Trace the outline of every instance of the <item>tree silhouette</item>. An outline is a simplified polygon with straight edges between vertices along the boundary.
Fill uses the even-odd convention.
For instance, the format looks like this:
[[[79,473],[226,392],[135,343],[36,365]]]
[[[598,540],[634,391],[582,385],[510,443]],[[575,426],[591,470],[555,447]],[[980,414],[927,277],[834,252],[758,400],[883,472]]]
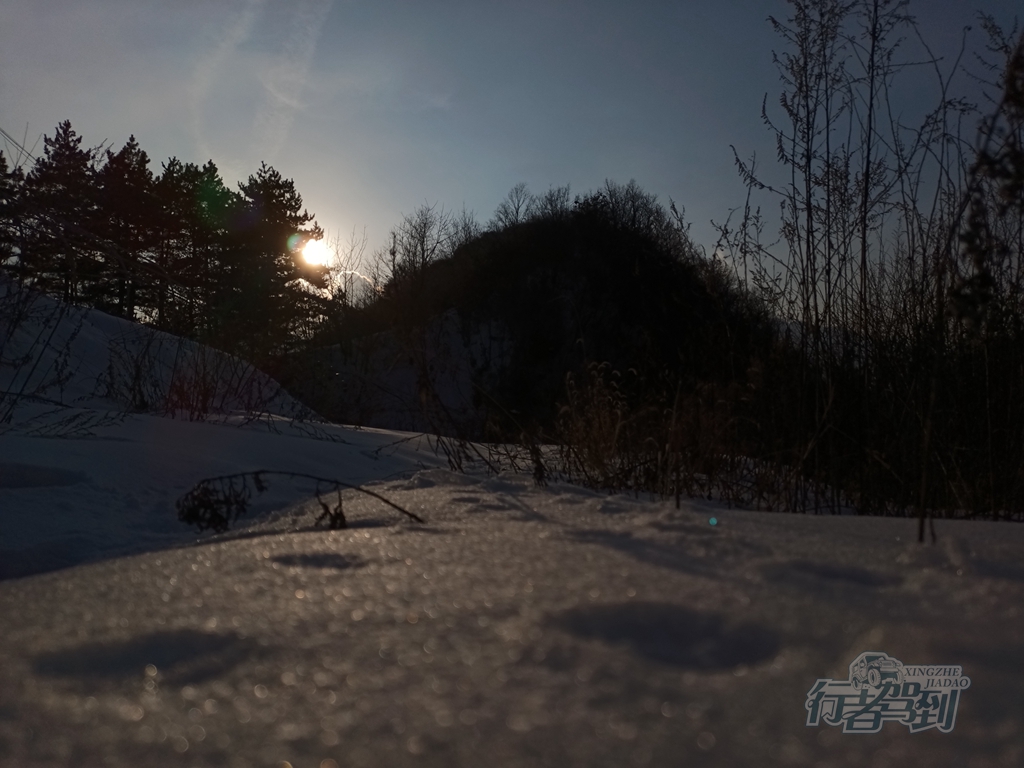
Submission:
[[[536,204],[536,199],[533,194],[529,192],[526,183],[520,182],[513,187],[504,200],[500,202],[489,225],[492,230],[498,230],[526,222],[533,215]]]
[[[231,207],[223,276],[218,285],[217,312],[222,323],[221,336],[231,349],[237,349],[253,361],[260,362],[284,351],[297,334],[304,318],[316,311],[317,299],[304,285],[325,286],[326,270],[322,267],[305,263],[298,251],[289,246],[289,239],[298,234],[299,240],[322,237],[323,233],[306,210],[292,180],[283,178],[279,172],[264,163],[239,189]]]
[[[140,262],[144,256],[152,253],[158,233],[158,200],[155,195],[153,175],[149,167],[149,158],[132,135],[123,148],[116,153],[107,149],[105,163],[96,174],[99,208],[95,232],[112,245],[105,258],[100,284],[95,287],[93,305],[129,319],[135,319],[138,300]],[[145,296],[144,302],[151,306],[154,296]]]
[[[156,260],[167,279],[161,279],[155,288],[154,313],[158,326],[179,334],[207,340],[215,338],[216,322],[213,310],[222,268],[223,252],[226,247],[227,223],[236,196],[224,183],[215,164],[211,160],[202,167],[171,157],[163,166],[163,173],[155,180],[155,193],[159,201],[160,214]]]
[[[329,313],[326,267],[306,263],[298,249],[306,240],[323,236],[292,182],[265,163],[234,191],[226,186],[213,160],[200,167],[171,157],[154,176],[149,157],[132,135],[119,151],[83,148],[81,138],[67,121],[60,124],[27,174],[0,155],[0,267],[30,286],[70,303],[81,304],[152,325],[264,363],[287,351],[297,340],[309,337]]]
[[[44,152],[28,174],[25,183],[28,233],[26,247],[21,255],[23,275],[33,286],[53,293],[68,303],[77,303],[81,298],[80,287],[95,280],[100,267],[93,241],[86,232],[96,219],[97,195],[94,162],[97,150],[82,148],[82,138],[73,129],[68,120],[58,126],[54,137],[44,137]]]

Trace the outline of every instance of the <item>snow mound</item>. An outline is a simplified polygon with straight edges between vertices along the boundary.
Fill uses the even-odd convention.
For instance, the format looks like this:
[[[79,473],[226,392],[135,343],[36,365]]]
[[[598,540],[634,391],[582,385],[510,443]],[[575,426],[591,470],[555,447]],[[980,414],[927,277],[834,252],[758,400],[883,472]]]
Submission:
[[[441,462],[423,437],[274,418],[252,421],[240,417],[209,424],[132,413],[113,423],[96,426],[83,434],[58,437],[11,431],[0,438],[0,579],[29,575],[90,561],[179,545],[196,539],[196,532],[179,522],[175,502],[202,478],[265,470],[302,473],[359,485],[406,474]],[[273,480],[267,492],[252,499],[249,519],[282,514],[314,496],[316,484]]]
[[[9,280],[0,280],[0,423],[28,423],[57,407],[119,412],[146,412],[197,420],[228,414],[274,414],[291,418],[316,416],[284,391],[279,384],[243,360],[193,342],[95,310],[69,306],[44,295],[17,286]]]

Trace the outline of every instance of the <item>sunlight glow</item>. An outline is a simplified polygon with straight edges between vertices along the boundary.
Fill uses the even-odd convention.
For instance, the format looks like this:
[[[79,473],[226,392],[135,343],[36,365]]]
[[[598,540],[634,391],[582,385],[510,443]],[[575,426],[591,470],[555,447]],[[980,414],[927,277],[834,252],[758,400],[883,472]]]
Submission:
[[[326,265],[330,258],[330,251],[327,245],[321,240],[308,240],[302,249],[303,258],[309,263],[316,265]]]

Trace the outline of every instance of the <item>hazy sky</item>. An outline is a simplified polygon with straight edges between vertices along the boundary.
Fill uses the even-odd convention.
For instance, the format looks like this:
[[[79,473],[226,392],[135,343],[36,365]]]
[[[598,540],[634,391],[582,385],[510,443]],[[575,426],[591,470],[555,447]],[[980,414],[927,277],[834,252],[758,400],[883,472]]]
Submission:
[[[698,241],[710,246],[715,238],[709,220],[721,220],[744,199],[729,144],[745,156],[755,150],[769,164],[775,148],[759,117],[763,97],[776,106],[779,84],[770,55],[782,46],[766,19],[788,16],[788,5],[778,0],[678,0],[672,2],[443,1],[241,0],[0,0],[0,127],[20,137],[27,131],[30,145],[66,118],[91,146],[107,140],[118,149],[133,132],[157,170],[169,156],[200,163],[212,158],[232,186],[266,161],[294,180],[310,211],[331,234],[366,228],[372,250],[401,216],[424,202],[474,210],[484,223],[513,184],[524,180],[535,193],[568,183],[576,193],[599,187],[605,179],[636,180],[647,190],[684,205]],[[1009,26],[1019,6],[1010,0],[917,0],[910,6],[937,53],[955,54],[962,30],[982,7]]]

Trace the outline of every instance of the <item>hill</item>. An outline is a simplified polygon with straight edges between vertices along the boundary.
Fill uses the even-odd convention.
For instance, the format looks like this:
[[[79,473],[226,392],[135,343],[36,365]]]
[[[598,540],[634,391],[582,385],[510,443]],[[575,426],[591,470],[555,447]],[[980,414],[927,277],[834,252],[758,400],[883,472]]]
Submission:
[[[768,337],[771,327],[748,294],[739,288],[722,265],[699,255],[678,219],[674,221],[651,199],[636,191],[632,212],[618,209],[603,192],[586,197],[571,208],[479,234],[460,245],[449,258],[398,268],[378,299],[346,317],[346,331],[314,352],[292,360],[275,374],[312,407],[337,420],[395,428],[452,430],[474,437],[499,437],[520,432],[523,427],[551,429],[566,393],[566,375],[580,377],[592,362],[667,387],[680,382],[735,381],[744,377],[754,345]]]

